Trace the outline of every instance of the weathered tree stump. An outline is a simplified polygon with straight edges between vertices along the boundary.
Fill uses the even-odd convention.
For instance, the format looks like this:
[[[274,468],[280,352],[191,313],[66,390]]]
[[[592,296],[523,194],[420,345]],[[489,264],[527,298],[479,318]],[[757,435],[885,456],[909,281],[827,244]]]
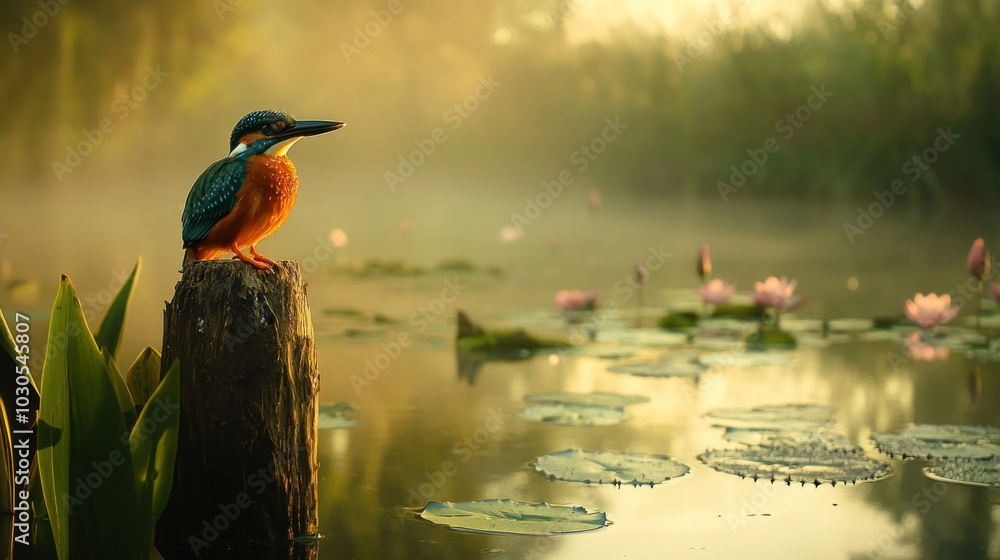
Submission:
[[[270,274],[238,261],[203,261],[189,266],[176,286],[173,300],[165,305],[162,376],[176,358],[181,364],[180,428],[175,476],[170,499],[156,529],[156,543],[166,549],[189,546],[196,554],[217,543],[243,544],[285,541],[318,535],[317,425],[319,377],[314,334],[306,294],[297,263],[284,261]]]

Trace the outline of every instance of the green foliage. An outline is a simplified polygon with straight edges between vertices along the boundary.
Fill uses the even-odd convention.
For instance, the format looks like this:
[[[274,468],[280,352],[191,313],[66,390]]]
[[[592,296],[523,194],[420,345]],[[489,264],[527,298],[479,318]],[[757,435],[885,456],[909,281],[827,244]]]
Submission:
[[[62,277],[50,320],[39,412],[37,470],[31,481],[35,526],[33,530],[35,557],[68,559],[84,552],[95,558],[151,558],[153,530],[171,492],[179,419],[179,364],[175,362],[137,416],[137,409],[126,383],[109,349],[99,347],[87,324],[81,304],[68,277]],[[120,342],[125,310],[138,268],[138,264],[102,323],[102,330],[116,347]],[[129,373],[143,371],[159,363],[159,353],[147,347],[136,360]],[[0,438],[10,437],[7,425]]]
[[[14,516],[13,512],[14,494],[13,451],[11,436],[11,429],[2,399],[0,399],[0,551],[4,558],[10,558],[12,553],[14,530]]]
[[[95,337],[96,342],[99,348],[106,348],[112,357],[116,358],[121,342],[124,329],[126,313],[131,297],[134,283],[138,276],[141,265],[141,258],[136,264],[127,280],[119,291],[108,310]]]
[[[723,304],[715,307],[711,317],[714,318],[722,318],[742,320],[759,320],[764,316],[765,308],[755,304],[748,305],[730,304]]]
[[[698,315],[693,312],[679,312],[677,313],[668,313],[659,320],[658,325],[661,329],[670,330],[683,330],[695,327],[698,322]]]
[[[763,329],[750,337],[747,341],[747,348],[753,350],[760,350],[772,348],[795,348],[797,344],[796,338],[790,333],[781,330]]]
[[[118,373],[110,371],[87,325],[82,306],[69,279],[63,275],[52,311],[42,382],[42,397],[39,414],[38,464],[45,501],[59,558],[67,560],[73,551],[87,551],[95,557],[110,558],[142,558],[143,554],[140,519],[134,514],[137,500],[131,453],[126,438],[126,424],[111,375]],[[100,484],[90,483],[87,479],[99,480]]]

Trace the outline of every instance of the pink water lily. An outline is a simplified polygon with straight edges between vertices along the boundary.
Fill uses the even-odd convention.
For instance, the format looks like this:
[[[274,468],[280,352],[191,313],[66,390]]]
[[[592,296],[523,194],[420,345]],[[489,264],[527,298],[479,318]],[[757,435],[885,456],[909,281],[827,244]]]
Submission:
[[[572,310],[592,310],[595,308],[598,295],[597,291],[565,290],[561,290],[555,294],[555,303],[561,309],[569,311]]]
[[[734,285],[726,283],[721,279],[714,279],[706,284],[699,287],[698,294],[704,302],[715,305],[720,305],[726,303],[735,293],[736,289]]]
[[[755,282],[755,292],[750,295],[753,301],[761,306],[771,308],[779,312],[794,308],[802,304],[803,299],[794,294],[797,284],[797,280],[789,280],[785,277],[778,278],[771,275],[763,282]]]
[[[634,268],[634,277],[637,283],[644,284],[648,281],[650,277],[650,273],[648,269],[644,266],[640,264],[636,264]]]
[[[908,299],[905,303],[905,313],[908,319],[923,328],[945,324],[953,320],[959,312],[959,307],[951,305],[951,298],[949,294],[938,295],[934,293],[925,295],[917,293],[912,300]]]
[[[981,280],[990,273],[990,269],[989,254],[985,246],[983,238],[977,238],[970,249],[967,259],[966,266],[971,275],[978,280]]]

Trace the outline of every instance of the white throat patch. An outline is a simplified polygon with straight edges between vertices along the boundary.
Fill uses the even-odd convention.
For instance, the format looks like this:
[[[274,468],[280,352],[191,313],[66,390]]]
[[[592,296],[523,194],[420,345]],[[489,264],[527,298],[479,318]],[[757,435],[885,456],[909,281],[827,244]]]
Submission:
[[[298,141],[301,137],[292,137],[277,144],[268,149],[265,153],[266,155],[275,156],[284,156],[293,144]]]
[[[241,153],[247,149],[247,145],[242,143],[240,143],[235,147],[229,155],[229,157],[233,157]]]

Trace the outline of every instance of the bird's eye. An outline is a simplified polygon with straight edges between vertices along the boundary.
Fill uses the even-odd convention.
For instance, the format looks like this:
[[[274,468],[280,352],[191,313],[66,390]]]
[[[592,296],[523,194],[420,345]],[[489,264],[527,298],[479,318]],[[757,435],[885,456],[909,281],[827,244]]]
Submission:
[[[274,129],[271,124],[266,124],[261,127],[261,132],[266,135],[271,135],[274,131]]]

